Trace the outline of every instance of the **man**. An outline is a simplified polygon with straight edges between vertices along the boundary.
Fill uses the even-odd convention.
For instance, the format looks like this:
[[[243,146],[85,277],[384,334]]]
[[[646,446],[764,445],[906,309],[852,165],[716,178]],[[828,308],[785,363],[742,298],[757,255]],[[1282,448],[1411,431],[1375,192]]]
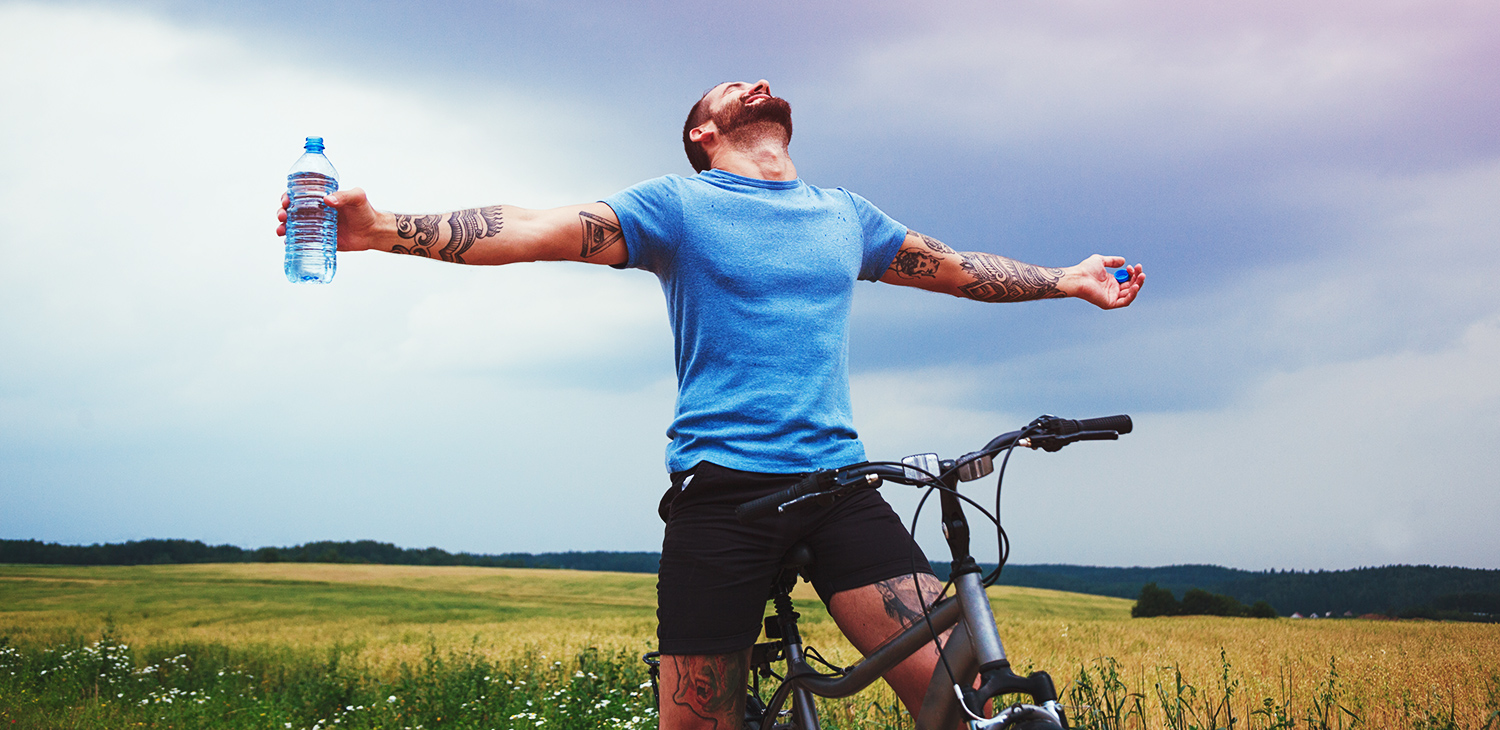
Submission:
[[[842,189],[824,190],[802,183],[788,152],[792,126],[789,106],[762,81],[718,84],[694,105],[682,132],[685,150],[699,175],[649,180],[599,202],[540,211],[500,205],[430,216],[377,212],[358,188],[336,193],[326,200],[339,211],[339,250],[383,250],[470,264],[571,260],[652,271],[661,280],[674,330],[679,391],[667,461],[673,484],[659,505],[666,527],[658,585],[662,728],[731,730],[741,723],[749,648],[756,640],[769,586],[787,546],[804,540],[815,554],[814,585],[840,628],[857,648],[866,653],[919,617],[919,589],[930,603],[941,588],[924,559],[917,559],[920,582],[912,580],[912,542],[899,520],[874,490],[819,507],[745,526],[734,521],[733,506],[792,484],[807,472],[865,459],[850,416],[846,350],[849,304],[856,279],[876,280],[988,302],[1077,297],[1107,309],[1130,305],[1145,279],[1139,264],[1122,285],[1105,268],[1125,265],[1123,258],[1094,256],[1070,268],[1042,268],[988,253],[960,253],[931,237],[906,229],[863,199]],[[938,656],[931,645],[888,673],[886,678],[910,711],[916,712]]]

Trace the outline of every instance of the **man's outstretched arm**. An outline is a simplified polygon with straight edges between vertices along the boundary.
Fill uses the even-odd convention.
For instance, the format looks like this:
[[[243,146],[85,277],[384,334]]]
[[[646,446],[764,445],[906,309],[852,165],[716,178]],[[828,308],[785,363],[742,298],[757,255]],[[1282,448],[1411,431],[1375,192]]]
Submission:
[[[1106,309],[1128,306],[1133,301],[1145,279],[1141,265],[1127,267],[1130,277],[1126,283],[1119,283],[1107,268],[1125,266],[1124,258],[1094,255],[1074,266],[1063,268],[1038,267],[994,254],[979,252],[958,252],[932,237],[910,230],[907,237],[881,281],[988,302],[1010,302],[1063,297],[1077,297]]]
[[[529,261],[569,260],[612,265],[626,262],[627,253],[617,218],[611,208],[602,202],[543,210],[500,205],[434,214],[398,214],[374,210],[363,191],[357,188],[328,195],[327,201],[339,211],[338,240],[340,251],[379,250],[465,264],[494,265]],[[285,235],[288,199],[284,194],[278,216],[277,235]]]

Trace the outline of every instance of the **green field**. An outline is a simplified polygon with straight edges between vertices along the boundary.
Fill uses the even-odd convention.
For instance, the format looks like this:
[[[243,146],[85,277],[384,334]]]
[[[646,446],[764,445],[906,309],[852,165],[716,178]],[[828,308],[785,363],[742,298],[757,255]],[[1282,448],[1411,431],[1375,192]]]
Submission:
[[[488,728],[633,727],[654,724],[639,654],[653,647],[655,596],[653,575],[493,568],[249,563],[245,564],[89,567],[0,565],[0,727],[484,727]],[[1258,620],[1200,617],[1131,620],[1127,600],[1034,589],[992,588],[992,602],[1012,659],[1020,667],[1051,671],[1085,727],[1229,727],[1319,727],[1485,727],[1500,709],[1500,625],[1416,622]],[[808,642],[839,664],[857,660],[808,586],[794,593]],[[888,692],[876,687],[828,716],[832,726],[901,725]]]

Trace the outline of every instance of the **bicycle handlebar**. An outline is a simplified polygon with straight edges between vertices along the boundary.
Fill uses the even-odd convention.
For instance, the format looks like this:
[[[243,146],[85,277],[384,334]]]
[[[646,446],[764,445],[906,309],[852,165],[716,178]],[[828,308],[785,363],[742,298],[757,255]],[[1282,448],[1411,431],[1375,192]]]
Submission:
[[[740,505],[736,509],[736,518],[744,524],[780,511],[792,505],[822,494],[855,487],[878,487],[884,478],[910,483],[906,469],[898,465],[865,462],[834,469],[822,469],[806,475],[793,486]],[[961,466],[991,456],[1005,449],[1020,445],[1053,452],[1072,442],[1082,440],[1111,440],[1132,431],[1133,423],[1128,415],[1120,415],[1078,420],[1064,419],[1048,416],[1039,417],[1022,430],[1005,433],[990,441],[982,450],[961,457],[954,466]],[[976,478],[990,473],[987,468],[969,478]]]
[[[828,470],[820,470],[809,474],[793,486],[737,506],[736,517],[740,522],[745,523],[781,511],[782,505],[793,502],[826,489],[823,480],[832,476],[832,472]]]

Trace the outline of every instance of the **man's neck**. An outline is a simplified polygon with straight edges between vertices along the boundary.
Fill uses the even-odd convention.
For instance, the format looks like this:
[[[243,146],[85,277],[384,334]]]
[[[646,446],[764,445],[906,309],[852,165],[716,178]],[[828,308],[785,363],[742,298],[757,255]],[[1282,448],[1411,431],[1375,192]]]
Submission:
[[[788,153],[786,137],[778,125],[774,130],[765,130],[770,133],[754,133],[761,130],[748,129],[731,139],[726,139],[724,145],[714,152],[711,167],[745,177],[768,180],[788,181],[797,179],[797,171]]]

